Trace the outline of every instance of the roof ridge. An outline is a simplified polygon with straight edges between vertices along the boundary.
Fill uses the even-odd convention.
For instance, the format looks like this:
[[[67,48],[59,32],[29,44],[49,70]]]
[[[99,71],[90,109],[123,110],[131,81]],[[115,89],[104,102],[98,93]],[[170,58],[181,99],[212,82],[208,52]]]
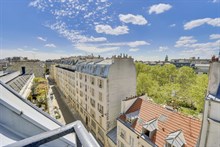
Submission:
[[[141,104],[142,104],[143,101],[143,99],[140,98],[138,98],[133,102],[133,104],[130,106],[125,113],[126,115],[128,112],[132,108],[133,105],[135,105],[139,99],[141,100]],[[139,110],[140,111],[141,107],[139,107],[139,109],[135,111],[138,111]],[[133,112],[135,112],[134,110]],[[130,113],[132,113],[131,111]],[[141,105],[140,105],[141,106]]]

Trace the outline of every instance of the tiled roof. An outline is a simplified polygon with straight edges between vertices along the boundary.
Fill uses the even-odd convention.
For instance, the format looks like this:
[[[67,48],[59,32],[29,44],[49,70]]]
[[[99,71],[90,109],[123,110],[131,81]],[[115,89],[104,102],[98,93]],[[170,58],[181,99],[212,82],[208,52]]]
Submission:
[[[141,135],[142,133],[142,128],[144,123],[154,119],[158,117],[158,129],[156,133],[151,140],[154,143],[158,146],[162,147],[166,144],[166,139],[169,135],[170,134],[179,130],[182,130],[184,136],[186,141],[185,147],[189,147],[196,146],[199,136],[200,132],[201,122],[200,120],[183,115],[179,113],[168,110],[165,108],[159,105],[149,101],[138,98],[133,104],[127,111],[127,112],[119,117],[120,120],[125,121],[126,121],[125,116],[126,114],[140,110],[140,112],[138,118],[140,120],[136,120],[131,126],[131,128],[132,128]],[[143,122],[142,124],[139,122]]]

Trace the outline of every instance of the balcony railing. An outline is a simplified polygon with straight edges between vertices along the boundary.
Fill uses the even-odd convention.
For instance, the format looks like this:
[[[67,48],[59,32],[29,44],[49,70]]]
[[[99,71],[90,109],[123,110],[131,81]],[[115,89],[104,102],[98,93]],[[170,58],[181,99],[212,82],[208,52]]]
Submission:
[[[36,135],[22,140],[8,145],[8,146],[5,147],[18,146],[23,146],[28,147],[39,146],[49,142],[57,139],[66,135],[70,133],[76,133],[77,145],[78,146],[83,146],[88,147],[86,146],[93,147],[99,147],[99,145],[96,141],[92,136],[92,135],[88,133],[88,132],[80,121],[76,121],[67,125],[53,130]]]

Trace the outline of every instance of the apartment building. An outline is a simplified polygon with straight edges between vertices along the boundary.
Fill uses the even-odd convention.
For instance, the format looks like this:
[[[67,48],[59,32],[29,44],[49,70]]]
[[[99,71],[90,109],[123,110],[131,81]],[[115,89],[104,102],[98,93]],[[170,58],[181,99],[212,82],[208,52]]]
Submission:
[[[207,95],[205,99],[204,111],[203,116],[202,129],[200,138],[200,142],[199,146],[220,146],[220,114],[219,116],[220,108],[220,62],[213,62],[211,65],[209,75],[209,80],[208,91]]]
[[[52,73],[59,89],[63,92],[66,97],[69,98],[72,106],[80,115],[83,119],[87,127],[97,139],[99,142],[105,146],[109,146],[107,139],[106,134],[116,126],[116,119],[119,115],[121,107],[121,102],[124,98],[136,95],[136,71],[133,59],[131,57],[123,56],[113,56],[112,58],[106,59],[94,59],[74,60],[67,62],[69,64],[60,64],[56,66],[52,66],[54,72]]]
[[[136,98],[132,98],[123,100],[122,105],[122,115],[117,118],[117,129],[116,134],[109,137],[109,140],[114,140],[110,137],[116,136],[117,146],[120,147],[149,147],[153,146],[164,147],[190,147],[197,146],[200,133],[201,122],[197,119],[189,117],[167,109],[164,107],[142,98]]]

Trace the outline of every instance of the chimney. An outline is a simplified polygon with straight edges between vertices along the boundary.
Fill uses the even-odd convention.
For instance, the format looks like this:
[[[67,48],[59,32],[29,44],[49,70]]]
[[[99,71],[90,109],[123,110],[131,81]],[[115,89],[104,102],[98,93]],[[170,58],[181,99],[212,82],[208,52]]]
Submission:
[[[121,112],[122,114],[126,112],[137,99],[139,97],[131,97],[133,98],[129,98],[121,101]]]
[[[25,67],[25,66],[23,66],[21,67],[22,73],[23,76],[26,72]]]

